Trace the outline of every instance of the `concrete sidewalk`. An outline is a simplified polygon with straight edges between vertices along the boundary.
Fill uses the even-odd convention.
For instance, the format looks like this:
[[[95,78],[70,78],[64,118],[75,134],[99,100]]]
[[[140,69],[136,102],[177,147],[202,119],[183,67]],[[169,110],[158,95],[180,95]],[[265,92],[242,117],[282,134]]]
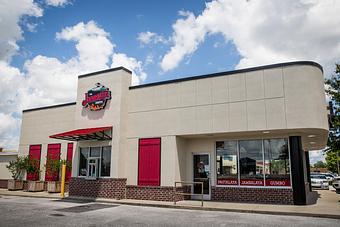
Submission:
[[[211,201],[204,201],[203,207],[201,207],[201,202],[189,200],[177,202],[175,206],[173,202],[139,200],[125,199],[120,200],[110,199],[92,199],[76,197],[66,197],[65,200],[70,200],[77,199],[107,203],[111,203],[131,205],[142,206],[148,206],[169,208],[184,209],[206,210],[213,211],[241,212],[246,213],[255,213],[268,214],[283,215],[304,216],[340,219],[340,196],[333,191],[319,190],[317,192],[319,197],[316,204],[303,206],[283,205],[260,204],[240,203],[219,202]],[[60,198],[60,193],[52,194],[45,192],[37,192],[9,191],[5,189],[0,189],[0,195],[15,196],[38,197],[56,199]]]

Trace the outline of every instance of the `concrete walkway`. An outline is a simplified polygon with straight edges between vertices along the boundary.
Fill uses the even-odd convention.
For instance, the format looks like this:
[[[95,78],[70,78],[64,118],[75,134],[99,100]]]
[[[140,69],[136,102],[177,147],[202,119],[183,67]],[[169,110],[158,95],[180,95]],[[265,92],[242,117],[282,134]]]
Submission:
[[[304,216],[340,219],[340,195],[330,190],[318,190],[317,192],[319,197],[316,204],[303,206],[283,205],[258,204],[242,203],[217,202],[209,201],[204,201],[203,207],[201,207],[201,202],[189,200],[177,202],[175,206],[173,202],[152,201],[125,199],[120,200],[110,199],[93,199],[74,197],[66,197],[65,200],[79,199],[99,202],[123,204],[141,206],[165,207],[167,208],[205,210],[216,211],[241,212],[248,213],[257,213],[268,214],[283,215]],[[36,192],[10,191],[4,189],[0,189],[0,195],[17,196],[38,197],[56,199],[60,198],[60,193],[52,194],[45,192]]]

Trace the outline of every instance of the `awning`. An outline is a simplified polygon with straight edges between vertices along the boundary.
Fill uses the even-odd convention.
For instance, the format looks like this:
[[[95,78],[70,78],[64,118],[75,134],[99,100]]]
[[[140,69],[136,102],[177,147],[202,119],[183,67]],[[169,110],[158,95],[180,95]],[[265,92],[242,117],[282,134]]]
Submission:
[[[110,127],[87,128],[83,129],[79,129],[65,132],[49,136],[50,138],[66,140],[74,141],[89,140],[111,140],[112,138],[109,134],[105,133],[105,131],[110,130],[112,130],[112,126],[108,126]]]

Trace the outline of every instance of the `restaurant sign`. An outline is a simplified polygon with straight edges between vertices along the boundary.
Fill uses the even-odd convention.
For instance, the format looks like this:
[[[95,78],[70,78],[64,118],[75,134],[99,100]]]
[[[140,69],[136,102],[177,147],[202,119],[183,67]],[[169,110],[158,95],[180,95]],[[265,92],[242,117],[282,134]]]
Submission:
[[[95,86],[97,86],[87,91],[87,93],[85,93],[85,98],[82,102],[82,106],[85,108],[89,108],[91,111],[95,111],[99,110],[104,109],[108,99],[109,101],[111,98],[111,92],[108,88],[103,85],[99,84],[101,83],[96,83]]]

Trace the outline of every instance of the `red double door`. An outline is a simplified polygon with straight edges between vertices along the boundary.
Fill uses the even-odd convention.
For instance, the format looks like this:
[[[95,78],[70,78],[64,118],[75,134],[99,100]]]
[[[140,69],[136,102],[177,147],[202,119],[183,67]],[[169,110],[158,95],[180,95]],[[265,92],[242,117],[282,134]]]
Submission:
[[[59,170],[55,168],[57,167],[54,165],[59,165],[60,156],[61,150],[61,144],[48,144],[47,153],[46,168],[45,177],[45,181],[58,181],[59,179]]]
[[[151,138],[149,139],[139,139],[139,149],[138,172],[138,185],[145,186],[160,186],[160,180],[161,148],[161,138]]]

